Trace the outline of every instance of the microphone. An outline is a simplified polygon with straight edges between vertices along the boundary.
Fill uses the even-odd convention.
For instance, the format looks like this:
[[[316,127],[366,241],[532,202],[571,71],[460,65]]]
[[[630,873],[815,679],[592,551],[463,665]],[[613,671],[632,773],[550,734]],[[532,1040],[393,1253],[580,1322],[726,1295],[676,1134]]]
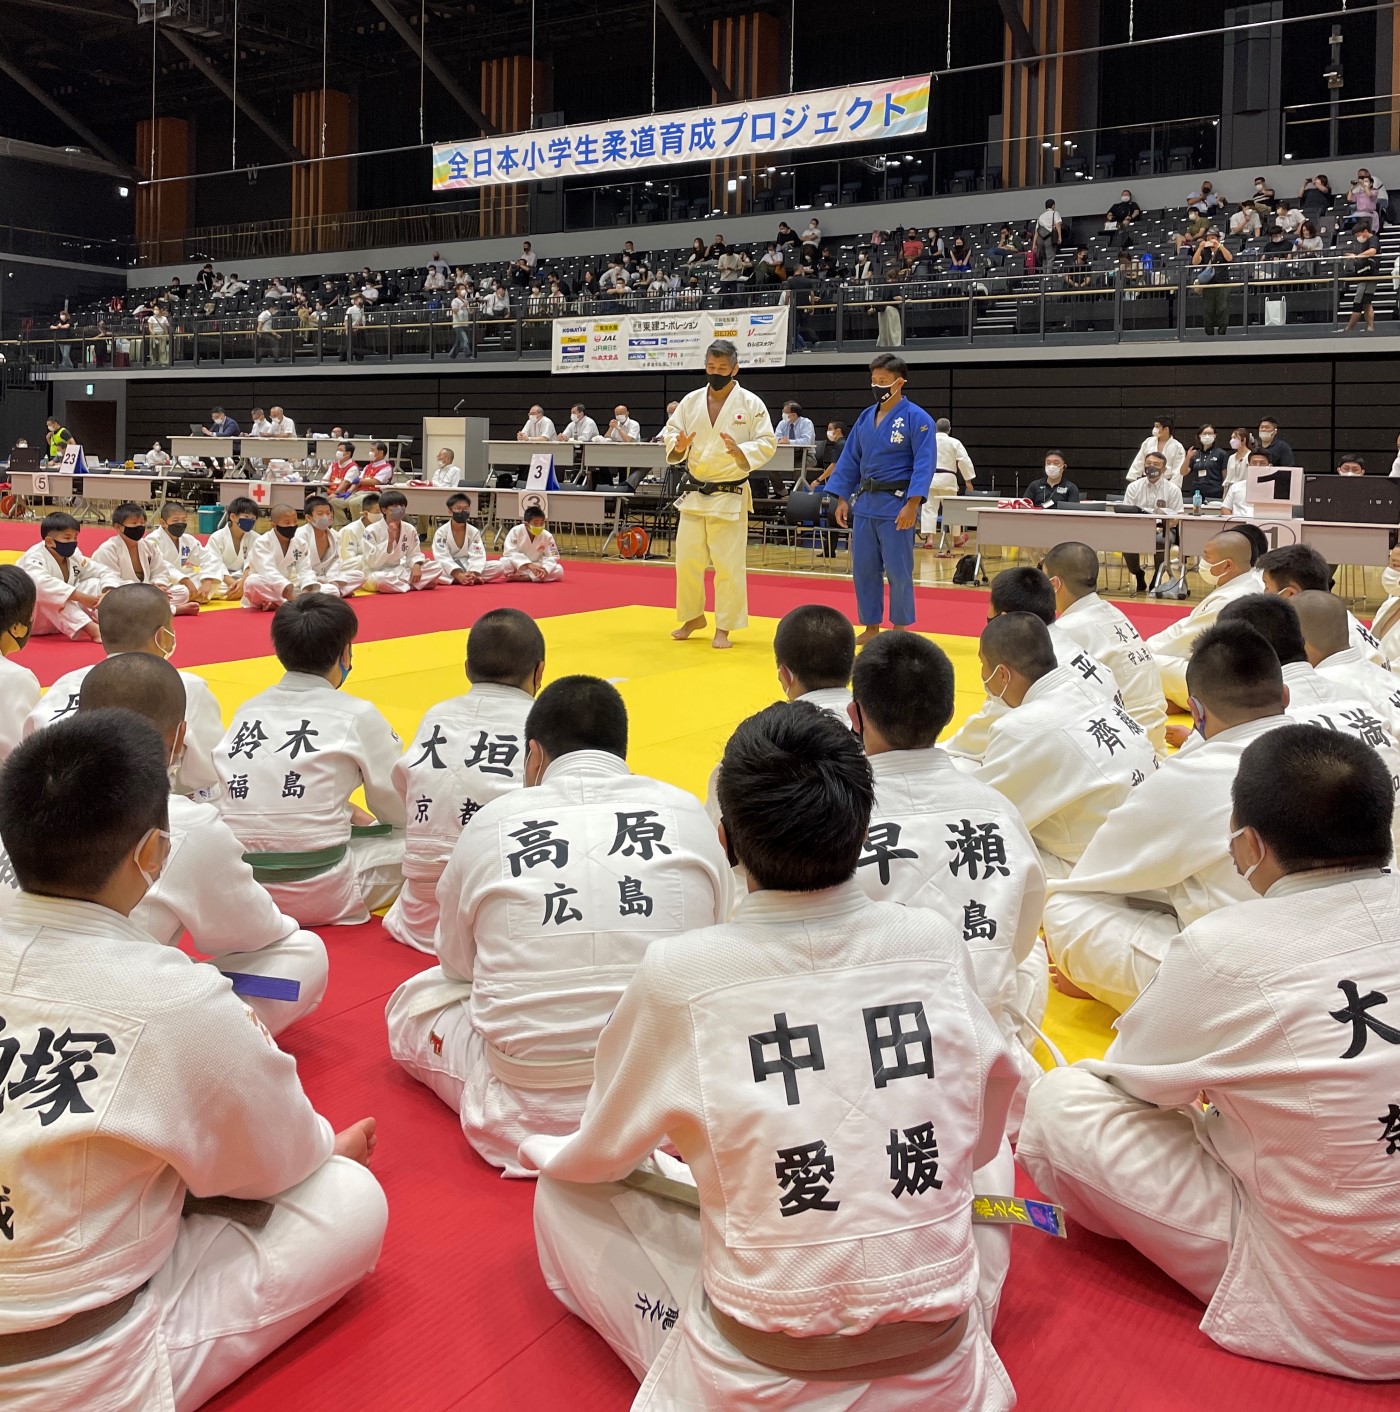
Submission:
[[[455,413],[461,410],[465,403],[466,398],[462,398],[454,405],[453,412]]]

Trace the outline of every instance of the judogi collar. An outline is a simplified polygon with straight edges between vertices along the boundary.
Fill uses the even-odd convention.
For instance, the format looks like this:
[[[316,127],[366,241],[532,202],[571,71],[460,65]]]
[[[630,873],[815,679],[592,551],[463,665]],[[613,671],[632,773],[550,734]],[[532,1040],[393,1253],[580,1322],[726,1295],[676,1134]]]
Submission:
[[[54,928],[101,938],[120,937],[132,941],[149,943],[150,935],[126,917],[100,904],[83,900],[44,895],[19,891],[5,920],[5,929],[9,932]]]
[[[816,892],[795,892],[764,890],[749,893],[741,899],[731,918],[731,922],[779,925],[797,921],[807,921],[853,915],[869,908],[871,900],[853,880],[836,887]]]
[[[1020,704],[1027,705],[1044,696],[1049,695],[1062,686],[1079,680],[1077,673],[1072,668],[1061,666],[1039,678],[1026,692]]]
[[[891,776],[920,773],[928,769],[955,769],[950,756],[942,748],[931,747],[907,750],[889,750],[867,757],[873,775],[877,780],[882,776]]]
[[[1332,654],[1316,665],[1318,668],[1329,666],[1353,664],[1367,660],[1360,648],[1353,644]]]
[[[596,750],[579,750],[559,757],[551,761],[539,780],[541,784],[560,778],[583,775],[628,776],[631,772],[626,761],[606,751]]]
[[[1338,867],[1314,869],[1286,875],[1275,882],[1263,895],[1268,898],[1285,897],[1333,885],[1339,882],[1371,880],[1385,876],[1385,870],[1377,868],[1357,868],[1342,866]]]
[[[294,691],[307,692],[319,690],[335,691],[336,690],[326,678],[317,675],[288,671],[277,685],[282,688]]]

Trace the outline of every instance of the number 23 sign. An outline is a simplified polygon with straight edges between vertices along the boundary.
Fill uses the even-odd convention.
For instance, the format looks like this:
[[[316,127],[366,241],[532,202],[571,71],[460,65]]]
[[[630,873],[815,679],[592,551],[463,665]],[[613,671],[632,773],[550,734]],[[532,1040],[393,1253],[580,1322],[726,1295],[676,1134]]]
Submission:
[[[1247,471],[1245,499],[1247,504],[1260,508],[1284,509],[1303,505],[1303,468],[1297,467],[1250,466]]]

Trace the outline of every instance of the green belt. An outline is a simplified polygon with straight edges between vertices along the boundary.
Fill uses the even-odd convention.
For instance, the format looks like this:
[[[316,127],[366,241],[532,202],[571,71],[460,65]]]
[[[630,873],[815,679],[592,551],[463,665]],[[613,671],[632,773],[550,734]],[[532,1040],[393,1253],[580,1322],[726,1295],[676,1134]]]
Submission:
[[[265,884],[271,883],[284,884],[308,880],[329,872],[343,860],[349,849],[348,843],[317,850],[289,852],[244,852],[243,858],[252,868],[258,881]]]

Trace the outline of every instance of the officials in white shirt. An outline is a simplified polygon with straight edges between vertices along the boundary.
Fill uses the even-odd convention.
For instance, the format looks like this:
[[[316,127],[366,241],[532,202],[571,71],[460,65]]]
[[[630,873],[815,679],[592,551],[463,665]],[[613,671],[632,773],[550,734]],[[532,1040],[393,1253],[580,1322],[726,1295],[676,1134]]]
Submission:
[[[587,414],[585,406],[580,403],[571,407],[571,419],[562,432],[558,436],[558,440],[572,442],[590,442],[599,438],[600,434],[596,421]]]
[[[1166,457],[1155,449],[1145,455],[1143,476],[1129,483],[1124,496],[1123,504],[1158,518],[1157,542],[1159,547],[1153,558],[1154,571],[1159,570],[1174,535],[1174,523],[1183,510],[1183,499],[1179,481],[1173,481],[1168,475]],[[1138,593],[1146,592],[1147,586],[1139,554],[1125,552],[1122,557],[1125,565],[1135,576]]]
[[[455,463],[455,452],[450,448],[444,447],[439,450],[436,457],[436,464],[431,474],[431,484],[436,487],[454,489],[460,485],[464,473],[461,467]]]
[[[535,404],[530,407],[526,422],[516,434],[517,441],[536,441],[555,440],[557,435],[554,423],[545,413],[541,405]]]
[[[615,409],[604,439],[618,443],[634,443],[640,440],[640,427],[636,420],[630,417],[629,409],[623,404],[618,404]]]

